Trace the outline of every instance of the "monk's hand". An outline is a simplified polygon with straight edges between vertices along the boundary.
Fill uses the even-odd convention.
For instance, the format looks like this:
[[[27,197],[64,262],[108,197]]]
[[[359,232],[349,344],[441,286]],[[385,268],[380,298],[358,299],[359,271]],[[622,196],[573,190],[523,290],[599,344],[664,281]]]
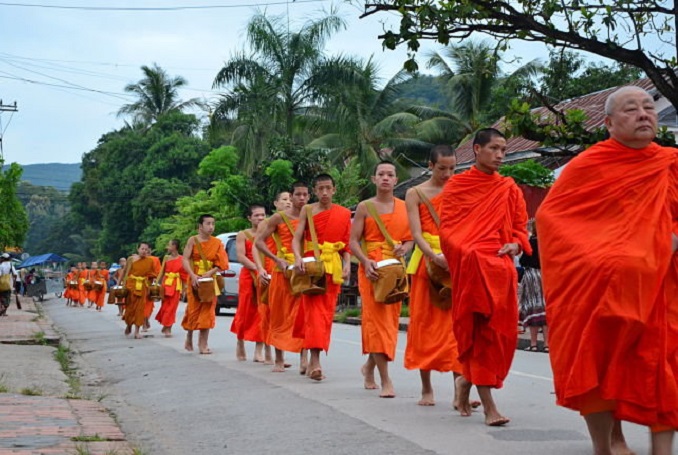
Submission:
[[[408,251],[407,244],[403,243],[398,243],[400,244],[395,245],[393,251],[394,258],[395,257],[402,257],[406,255]]]
[[[259,269],[258,270],[258,277],[260,285],[264,286],[268,286],[270,282],[270,277],[265,269],[261,268]]]
[[[284,272],[287,268],[289,264],[284,259],[280,258],[276,258],[275,261],[277,266],[280,271]]]
[[[368,259],[363,262],[363,267],[367,278],[373,281],[375,281],[379,278],[379,274],[377,269],[377,265],[376,261],[370,260]]]
[[[508,255],[512,257],[517,256],[520,252],[520,248],[518,244],[516,243],[507,243],[499,250],[497,255],[500,256]]]
[[[435,255],[432,260],[435,264],[445,270],[449,270],[449,267],[447,261],[445,257],[442,253]]]
[[[298,273],[305,274],[305,269],[303,260],[300,258],[296,259],[295,260],[295,269]]]
[[[199,286],[199,284],[198,279],[201,277],[199,277],[195,274],[194,273],[191,277],[191,283],[193,287],[197,289]]]
[[[350,277],[351,271],[350,262],[348,262],[342,265],[342,278],[344,282],[344,283],[348,283],[350,281]]]

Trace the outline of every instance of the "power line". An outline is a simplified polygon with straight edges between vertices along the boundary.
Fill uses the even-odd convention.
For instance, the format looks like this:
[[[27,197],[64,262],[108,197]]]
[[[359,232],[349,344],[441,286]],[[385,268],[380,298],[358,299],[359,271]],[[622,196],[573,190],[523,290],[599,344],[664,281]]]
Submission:
[[[104,6],[100,7],[92,6],[47,5],[45,4],[32,4],[18,3],[0,2],[0,6],[40,8],[89,11],[112,11],[143,12],[154,11],[167,12],[189,10],[229,9],[235,8],[254,7],[262,7],[280,5],[285,5],[288,1],[275,1],[271,2],[258,2],[228,5],[199,5],[185,6],[163,7],[110,7]],[[329,0],[293,0],[294,3],[302,4],[303,3],[316,3],[325,2]]]

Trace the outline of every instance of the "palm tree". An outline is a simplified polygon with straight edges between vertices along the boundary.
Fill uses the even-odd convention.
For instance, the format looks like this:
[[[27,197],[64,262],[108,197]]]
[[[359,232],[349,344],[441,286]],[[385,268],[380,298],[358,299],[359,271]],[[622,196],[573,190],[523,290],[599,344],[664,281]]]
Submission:
[[[253,171],[253,164],[268,156],[267,146],[269,139],[277,135],[300,139],[306,132],[300,119],[321,99],[324,88],[355,76],[349,59],[341,57],[327,58],[323,53],[326,41],[335,33],[345,27],[345,22],[331,11],[326,17],[305,23],[298,31],[290,32],[282,17],[268,17],[262,13],[255,15],[248,24],[246,36],[251,53],[240,52],[233,56],[218,73],[213,83],[214,88],[228,88],[216,105],[211,120],[213,128],[225,125],[232,128],[232,143],[242,151],[242,167],[247,174]]]
[[[138,101],[122,106],[118,112],[118,116],[131,115],[134,123],[150,124],[156,121],[158,117],[169,112],[182,110],[188,108],[201,105],[200,101],[194,98],[186,101],[180,101],[178,89],[186,85],[187,81],[182,76],[170,77],[167,72],[154,63],[152,67],[145,66],[140,67],[145,76],[136,83],[125,86],[124,90],[136,96]]]

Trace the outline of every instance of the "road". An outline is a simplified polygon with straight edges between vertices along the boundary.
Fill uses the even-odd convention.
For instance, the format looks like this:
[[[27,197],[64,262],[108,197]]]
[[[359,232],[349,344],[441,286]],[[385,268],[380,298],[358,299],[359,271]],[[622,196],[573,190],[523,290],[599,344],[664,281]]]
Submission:
[[[79,354],[77,361],[83,384],[91,396],[97,398],[115,414],[128,439],[149,454],[167,455],[238,454],[435,454],[542,455],[581,454],[591,453],[583,420],[576,413],[555,406],[547,354],[517,351],[511,373],[503,389],[495,392],[499,409],[513,420],[504,429],[483,426],[482,411],[464,419],[452,410],[452,380],[450,374],[433,374],[437,405],[433,407],[417,407],[420,389],[418,372],[404,369],[403,362],[406,334],[402,333],[399,340],[397,356],[391,368],[397,395],[396,399],[380,399],[377,391],[364,390],[359,370],[364,358],[361,354],[360,327],[334,324],[330,354],[321,358],[327,380],[317,383],[297,374],[298,357],[289,355],[294,367],[285,373],[270,373],[270,367],[250,362],[238,362],[235,358],[235,338],[229,331],[232,315],[219,316],[209,344],[214,354],[205,356],[183,350],[183,330],[176,325],[174,338],[163,338],[156,322],[142,341],[123,337],[124,324],[116,316],[117,308],[107,304],[102,313],[91,310],[66,307],[62,300],[52,299],[45,302],[45,310]],[[647,451],[647,434],[644,428],[625,424],[624,428],[631,447],[641,454]],[[253,347],[251,343],[247,348],[251,360]]]

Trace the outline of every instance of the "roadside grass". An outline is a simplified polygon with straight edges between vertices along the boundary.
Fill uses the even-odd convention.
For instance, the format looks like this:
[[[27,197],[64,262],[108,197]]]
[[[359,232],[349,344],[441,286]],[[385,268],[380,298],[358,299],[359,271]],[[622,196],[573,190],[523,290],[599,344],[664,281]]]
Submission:
[[[361,314],[361,310],[358,308],[348,308],[336,314],[335,313],[334,321],[336,322],[345,323],[348,318],[351,317],[359,317]]]
[[[71,362],[71,353],[69,348],[61,344],[57,348],[54,354],[56,360],[60,365],[62,371],[67,377],[67,383],[69,387],[69,390],[66,395],[66,398],[73,399],[81,399],[81,383],[76,371]]]
[[[72,441],[85,442],[100,442],[109,441],[109,439],[104,438],[100,436],[97,434],[93,435],[84,435],[72,437],[71,438]]]
[[[36,344],[43,345],[43,346],[48,344],[45,336],[45,332],[41,331],[40,331],[33,333],[33,338]]]
[[[42,396],[44,392],[40,389],[36,387],[25,387],[27,388],[22,388],[20,391],[21,394],[27,396]]]
[[[8,393],[10,390],[6,383],[5,384],[6,375],[5,373],[1,373],[0,376],[0,393]]]

